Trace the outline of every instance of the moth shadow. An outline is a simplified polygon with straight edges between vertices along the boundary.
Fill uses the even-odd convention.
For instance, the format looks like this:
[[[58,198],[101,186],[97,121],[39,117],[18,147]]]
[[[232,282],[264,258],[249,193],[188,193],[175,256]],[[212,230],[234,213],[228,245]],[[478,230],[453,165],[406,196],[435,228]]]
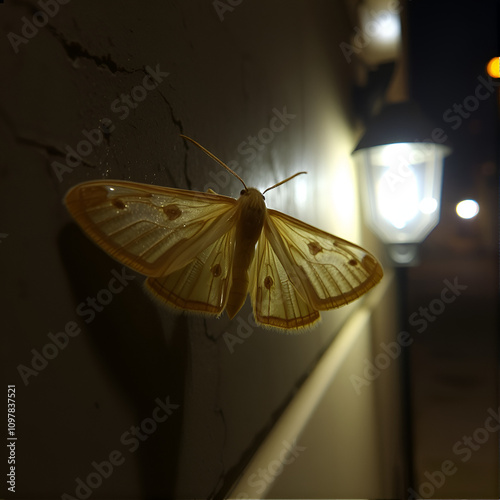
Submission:
[[[142,288],[143,277],[131,271],[110,257],[87,238],[75,224],[68,224],[61,232],[58,239],[59,250],[75,302],[74,320],[78,323],[97,363],[108,372],[120,396],[125,395],[135,412],[135,420],[130,426],[139,426],[145,418],[150,418],[159,398],[179,405],[164,423],[158,423],[157,428],[140,445],[134,453],[134,460],[138,466],[144,498],[170,498],[174,496],[175,482],[181,443],[184,387],[188,348],[187,341],[187,329],[184,316],[173,316],[167,332],[160,321],[158,310]],[[131,427],[117,430],[116,440]],[[114,446],[123,449],[121,443],[112,442],[110,450]],[[94,432],[99,433],[101,426],[97,425]],[[111,418],[105,414],[101,414],[101,419]],[[110,440],[109,436],[103,435],[102,440]],[[125,448],[124,456],[129,453]]]

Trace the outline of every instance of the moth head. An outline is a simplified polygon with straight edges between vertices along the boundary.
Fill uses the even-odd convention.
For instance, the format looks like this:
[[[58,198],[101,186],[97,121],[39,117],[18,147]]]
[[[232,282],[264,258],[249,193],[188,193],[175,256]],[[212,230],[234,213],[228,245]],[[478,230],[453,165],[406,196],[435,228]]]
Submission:
[[[254,188],[245,188],[240,191],[240,199],[244,206],[250,207],[254,207],[257,209],[262,209],[262,207],[265,207],[264,197],[262,193],[258,189]]]
[[[257,192],[262,198],[262,200],[266,200],[265,199],[264,195],[254,188],[246,188],[246,187],[240,191],[240,196],[248,196],[252,193],[255,196]]]

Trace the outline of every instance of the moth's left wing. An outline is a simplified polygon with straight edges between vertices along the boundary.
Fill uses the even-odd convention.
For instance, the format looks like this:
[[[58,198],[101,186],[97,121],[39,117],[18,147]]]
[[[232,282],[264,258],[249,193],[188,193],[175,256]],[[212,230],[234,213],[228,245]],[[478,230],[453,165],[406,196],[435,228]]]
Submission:
[[[325,232],[282,213],[272,210],[268,210],[263,230],[273,250],[280,261],[294,287],[306,302],[315,310],[326,310],[346,305],[367,292],[380,281],[383,275],[382,268],[374,256],[359,246]]]

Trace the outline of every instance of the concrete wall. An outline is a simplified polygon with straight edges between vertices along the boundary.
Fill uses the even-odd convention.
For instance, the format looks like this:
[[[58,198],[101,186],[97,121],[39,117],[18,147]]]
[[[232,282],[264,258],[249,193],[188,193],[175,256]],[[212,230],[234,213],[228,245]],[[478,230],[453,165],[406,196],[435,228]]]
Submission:
[[[251,308],[248,302],[234,321],[175,314],[155,305],[141,289],[142,277],[125,270],[84,237],[61,203],[66,191],[79,182],[101,178],[122,179],[194,190],[210,188],[235,197],[241,188],[237,180],[228,178],[219,166],[178,137],[182,133],[194,138],[236,168],[247,184],[263,189],[302,169],[309,173],[265,195],[268,205],[366,247],[380,257],[381,248],[361,224],[356,172],[349,156],[357,140],[350,102],[351,70],[338,45],[350,39],[350,16],[341,1],[175,2],[52,2],[47,16],[39,15],[40,5],[34,2],[9,2],[0,6],[4,40],[0,47],[4,70],[0,108],[2,149],[0,195],[1,260],[7,264],[2,281],[7,351],[7,383],[17,386],[17,491],[22,498],[58,497],[65,493],[80,498],[138,497],[220,498],[227,494],[341,327],[360,306],[360,302],[324,315],[320,327],[300,335],[284,335],[251,326]],[[85,303],[107,288],[115,274],[122,276],[123,290],[92,315]],[[348,425],[352,434],[361,423],[348,417],[356,407],[338,400],[332,420],[338,434]],[[275,116],[281,116],[284,129],[271,135],[265,131]],[[53,349],[54,335],[65,330],[68,341]],[[169,413],[167,421],[156,424],[151,416]],[[363,470],[374,478],[373,456]],[[157,87],[147,90],[151,82],[147,75],[155,74]],[[375,415],[373,400],[364,410]],[[336,449],[336,460],[341,460],[345,449]],[[355,350],[359,367],[364,350]],[[380,496],[393,489],[379,485]],[[339,495],[333,482],[328,496]],[[387,327],[383,317],[377,331]],[[252,147],[250,136],[261,139]],[[67,155],[75,149],[82,158]],[[393,300],[386,307],[391,318]],[[365,347],[371,341],[360,336]]]

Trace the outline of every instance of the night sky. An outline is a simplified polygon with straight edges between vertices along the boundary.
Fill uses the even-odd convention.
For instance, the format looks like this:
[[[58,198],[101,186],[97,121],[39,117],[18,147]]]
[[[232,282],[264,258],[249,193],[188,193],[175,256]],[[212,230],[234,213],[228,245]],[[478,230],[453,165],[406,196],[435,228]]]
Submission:
[[[491,82],[484,67],[492,57],[500,55],[498,49],[498,2],[494,0],[461,2],[450,0],[431,1],[409,0],[410,91],[412,98],[416,100],[430,119],[447,133],[454,153],[447,159],[443,190],[444,200],[459,201],[463,197],[475,197],[479,195],[475,186],[478,176],[486,176],[488,182],[496,184],[498,92],[483,85],[481,78]],[[481,83],[485,88],[480,95],[489,97],[477,103],[474,98],[469,99]]]

